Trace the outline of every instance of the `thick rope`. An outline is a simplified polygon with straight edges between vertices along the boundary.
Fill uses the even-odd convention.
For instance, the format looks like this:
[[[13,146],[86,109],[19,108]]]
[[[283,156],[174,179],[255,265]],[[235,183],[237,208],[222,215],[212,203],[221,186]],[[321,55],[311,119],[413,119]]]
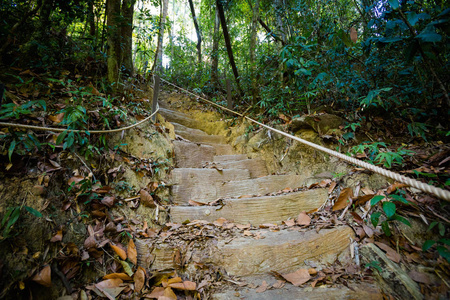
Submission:
[[[193,93],[187,90],[177,86],[161,78],[162,81],[198,98],[208,103],[239,116],[248,119],[248,120],[272,131],[297,141],[343,160],[350,163],[364,168],[395,180],[401,183],[403,183],[420,190],[434,195],[439,198],[450,202],[450,192],[446,190],[424,183],[419,181],[382,168],[343,154],[313,143],[292,135],[268,126],[242,114],[229,109]]]
[[[30,125],[11,123],[4,122],[0,122],[0,126],[28,129],[35,130],[44,131],[65,132],[63,131],[74,132],[83,132],[91,134],[99,134],[119,132],[131,129],[147,121],[153,117],[159,110],[159,104],[156,109],[151,115],[144,119],[132,125],[120,128],[108,130],[81,130],[69,129],[49,127],[45,127]]]

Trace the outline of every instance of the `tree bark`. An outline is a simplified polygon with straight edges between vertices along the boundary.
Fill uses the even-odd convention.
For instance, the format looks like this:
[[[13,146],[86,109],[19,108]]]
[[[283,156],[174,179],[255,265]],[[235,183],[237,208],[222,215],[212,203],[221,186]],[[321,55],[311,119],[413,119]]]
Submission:
[[[221,0],[216,0],[216,3],[218,10],[224,37],[225,42],[229,59],[235,79],[238,89],[239,93],[242,94],[242,89],[241,91],[239,76],[237,68],[235,62],[229,35],[225,18],[223,7],[221,3]]]
[[[88,22],[89,28],[89,34],[91,37],[95,36],[96,32],[95,20],[94,11],[94,0],[89,0],[88,5],[87,24]]]
[[[119,26],[120,10],[120,0],[108,0],[107,7],[107,42],[108,46],[107,53],[107,58],[108,80],[110,84],[118,82],[119,76],[120,53],[120,30]]]
[[[193,0],[189,0],[189,4],[193,20],[197,36],[198,41],[196,46],[198,53],[198,64],[201,65],[202,60],[202,56],[201,45],[202,41],[201,32],[199,27],[197,18],[195,14],[194,3],[193,5]]]
[[[215,11],[214,33],[213,38],[212,56],[211,69],[211,82],[213,86],[217,86],[218,84],[218,63],[219,47],[220,31],[219,33],[220,27],[220,21],[219,17],[218,8],[216,4]]]
[[[158,34],[158,38],[157,49],[154,62],[152,69],[153,72],[159,75],[161,75],[162,71],[162,62],[163,44],[163,40],[165,24],[168,10],[168,0],[162,0],[162,6],[160,18],[160,26]]]
[[[122,64],[128,76],[133,76],[134,74],[133,60],[132,51],[132,41],[133,23],[134,7],[136,0],[123,0],[122,7],[123,25],[122,23],[121,30],[122,36],[123,42],[122,40],[123,45],[122,50]]]
[[[255,0],[255,4],[253,8],[252,26],[250,44],[250,56],[251,70],[252,92],[252,98],[253,105],[257,103],[258,93],[257,81],[256,77],[257,73],[257,67],[255,54],[257,39],[257,31],[259,15],[259,0]]]

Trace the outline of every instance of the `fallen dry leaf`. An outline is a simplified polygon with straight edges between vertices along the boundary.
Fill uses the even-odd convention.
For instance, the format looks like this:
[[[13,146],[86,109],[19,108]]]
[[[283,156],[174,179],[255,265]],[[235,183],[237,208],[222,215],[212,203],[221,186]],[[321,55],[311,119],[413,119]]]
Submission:
[[[427,273],[420,272],[413,270],[411,270],[408,274],[409,277],[415,281],[421,283],[428,284],[426,285],[432,284],[432,281]]]
[[[367,235],[367,236],[371,238],[372,236],[373,238],[374,233],[372,229],[368,226],[364,224],[362,224],[363,229],[364,231]]]
[[[131,277],[124,273],[112,273],[104,276],[103,279],[119,279],[129,281],[133,280],[132,279]]]
[[[269,287],[267,282],[264,280],[261,285],[261,286],[258,287],[255,291],[256,293],[260,293],[265,292],[268,288]]]
[[[340,210],[346,207],[349,203],[349,199],[353,197],[353,192],[352,188],[346,188],[342,190],[339,196],[334,205],[332,210],[335,211]]]
[[[176,295],[170,287],[166,287],[164,291],[164,295],[163,296],[158,298],[158,300],[177,300],[177,296]]]
[[[110,244],[111,247],[115,252],[122,260],[126,260],[127,256],[126,252],[121,247],[113,245],[114,244]]]
[[[112,207],[114,205],[115,197],[113,196],[108,196],[104,197],[101,201],[101,203],[108,207]]]
[[[200,202],[193,200],[189,200],[188,203],[189,205],[194,206],[204,206],[207,204],[205,203]]]
[[[38,273],[32,278],[32,280],[46,287],[50,287],[52,285],[51,278],[51,267],[48,265],[47,265]]]
[[[133,279],[135,283],[135,292],[139,292],[138,293],[142,290],[145,285],[145,271],[140,265],[133,276]]]
[[[219,218],[215,221],[214,220],[213,224],[218,227],[224,226],[223,225],[227,220],[225,218],[221,217]]]
[[[108,279],[95,284],[96,288],[104,294],[107,298],[111,300],[115,300],[120,293],[126,288],[124,287],[120,287],[120,285],[124,282],[120,279]]]
[[[286,279],[286,280],[290,282],[295,286],[299,286],[307,282],[311,277],[307,269],[300,269],[295,272],[287,274],[282,274],[282,277]]]
[[[295,220],[291,219],[287,220],[282,222],[286,225],[286,226],[291,227],[295,225],[295,223],[296,225]]]
[[[328,194],[331,194],[336,186],[338,184],[334,181],[332,182],[331,183],[328,190]]]
[[[127,253],[128,258],[136,267],[137,263],[137,250],[134,241],[131,239],[130,239],[128,244]]]
[[[50,120],[56,124],[60,123],[62,122],[64,117],[64,113],[59,113],[61,114],[53,115],[49,115],[48,118]]]
[[[408,185],[401,183],[396,182],[396,183],[393,184],[389,186],[387,190],[387,194],[390,194],[394,192],[398,189],[400,188],[407,187]]]
[[[145,294],[145,298],[155,299],[159,299],[159,297],[163,297],[164,295],[165,288],[163,287],[157,287],[153,289],[151,293]]]
[[[184,282],[174,283],[169,284],[169,288],[170,287],[174,289],[182,290],[195,291],[196,289],[196,284],[195,282],[187,281],[182,281]]]
[[[371,194],[367,195],[359,196],[355,199],[354,200],[355,206],[359,206],[363,205],[370,200],[375,196],[374,194]]]
[[[284,287],[285,283],[285,281],[281,280],[276,280],[278,281],[274,284],[273,285],[272,287],[278,289]]]
[[[362,188],[361,191],[366,195],[375,194],[374,191],[369,188],[365,187],[366,188]]]
[[[301,212],[298,216],[296,221],[298,225],[303,225],[307,226],[310,225],[311,221],[311,219],[305,212]]]
[[[179,283],[183,282],[182,278],[178,276],[176,277],[174,277],[167,280],[167,284]]]
[[[152,196],[145,190],[141,189],[140,194],[140,200],[143,205],[147,207],[154,208],[156,207],[156,205],[154,201]]]
[[[63,236],[62,231],[63,230],[58,230],[56,234],[50,239],[50,242],[55,242],[62,241]]]
[[[401,259],[401,255],[399,254],[393,249],[387,245],[383,243],[379,242],[375,242],[376,245],[381,249],[386,252],[386,256],[391,260],[394,262],[399,263]]]

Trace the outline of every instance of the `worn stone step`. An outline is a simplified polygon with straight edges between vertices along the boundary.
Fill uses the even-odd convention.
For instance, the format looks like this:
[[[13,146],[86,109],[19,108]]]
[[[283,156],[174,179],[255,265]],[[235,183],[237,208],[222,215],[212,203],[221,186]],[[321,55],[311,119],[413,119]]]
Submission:
[[[314,266],[323,266],[334,262],[338,259],[348,259],[350,239],[354,239],[353,230],[347,226],[340,226],[330,229],[323,229],[318,232],[311,230],[304,232],[296,230],[282,230],[273,232],[266,230],[253,230],[249,231],[255,236],[245,236],[242,232],[233,239],[218,240],[215,238],[205,241],[201,251],[193,251],[189,256],[190,262],[206,264],[210,263],[224,268],[228,274],[239,276],[249,276],[265,274],[274,271],[281,273],[294,272],[301,268],[310,266],[309,262],[314,263]],[[184,257],[185,253],[180,253],[180,248],[166,244],[159,244],[158,247],[154,247],[148,256],[153,260],[153,265],[144,267],[158,270],[177,267],[173,259],[180,256]]]
[[[197,120],[191,118],[187,115],[183,113],[160,107],[159,113],[167,120],[171,122],[174,122],[183,125],[187,127],[194,128],[198,129],[201,128],[201,123]]]
[[[220,171],[215,169],[185,168],[177,168],[172,171],[171,176],[173,185],[171,190],[172,192],[172,199],[175,204],[187,205],[189,200],[195,200],[199,198],[212,200],[216,199],[216,190],[215,185],[220,182],[235,181],[245,180],[250,178],[250,174],[248,170],[238,169],[224,169]]]
[[[216,155],[222,156],[223,155],[231,155],[235,154],[232,146],[228,144],[222,144],[206,143],[202,143],[208,145],[209,145],[215,148],[216,152]]]
[[[214,179],[208,180],[206,185],[195,180],[191,180],[186,175],[182,181],[177,181],[177,184],[172,187],[172,192],[174,203],[181,205],[187,205],[189,200],[194,200],[199,202],[206,203],[216,200],[220,198],[224,199],[249,195],[264,195],[282,190],[286,188],[291,188],[302,187],[306,179],[303,175],[272,175],[253,179],[243,179],[239,178],[228,181],[229,180],[215,181]],[[249,171],[247,170],[233,169],[236,171]]]
[[[238,161],[233,161],[225,162],[218,164],[222,167],[226,169],[245,169],[249,170],[251,179],[252,178],[256,178],[269,175],[266,165],[265,161],[263,159],[259,158],[254,158],[256,159],[249,159]]]
[[[216,151],[213,146],[194,143],[182,141],[173,141],[175,157],[175,165],[179,168],[202,168],[205,163],[213,160],[215,156]]]
[[[212,300],[279,300],[296,300],[300,299],[305,300],[349,300],[353,299],[376,300],[380,300],[384,299],[379,289],[375,284],[367,283],[347,283],[348,287],[344,286],[330,287],[326,285],[314,288],[308,287],[308,282],[305,288],[300,287],[296,287],[288,283],[284,287],[275,289],[268,289],[260,294],[254,289],[243,287],[233,286],[212,295]],[[249,278],[243,277],[240,281],[250,282],[255,285],[261,285],[264,279],[270,286],[276,283],[276,279],[264,277]]]
[[[170,212],[172,222],[177,223],[182,223],[188,220],[192,221],[197,219],[212,222],[221,217],[236,223],[258,225],[265,223],[278,223],[291,217],[295,219],[301,211],[310,211],[319,207],[327,201],[328,197],[328,193],[326,189],[314,189],[282,195],[225,200],[222,206],[172,206]]]
[[[175,122],[171,122],[174,126],[174,128],[177,133],[181,131],[181,132],[186,131],[187,131],[192,134],[201,135],[207,135],[207,133],[202,130],[193,128],[187,127],[181,124]]]
[[[213,161],[213,162],[218,163],[222,163],[235,161],[239,161],[248,159],[247,155],[243,154],[238,154],[234,155],[222,155],[214,156]]]

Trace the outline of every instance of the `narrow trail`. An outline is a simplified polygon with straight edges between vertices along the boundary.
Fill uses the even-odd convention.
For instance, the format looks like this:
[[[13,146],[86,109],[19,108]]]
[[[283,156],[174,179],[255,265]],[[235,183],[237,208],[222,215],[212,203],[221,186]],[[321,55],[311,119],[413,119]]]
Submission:
[[[328,193],[326,188],[307,189],[294,192],[278,193],[288,187],[292,189],[306,185],[304,177],[297,175],[269,175],[264,159],[258,158],[249,159],[246,154],[236,154],[223,136],[209,135],[201,130],[204,123],[172,108],[167,104],[160,101],[160,114],[173,124],[178,138],[173,141],[176,167],[172,172],[170,220],[174,224],[184,224],[193,227],[199,224],[213,224],[227,232],[220,235],[211,233],[207,234],[207,230],[199,230],[189,238],[180,239],[177,244],[162,239],[158,244],[147,245],[149,253],[139,259],[151,261],[151,269],[182,269],[193,278],[199,265],[215,265],[229,277],[228,283],[213,294],[214,299],[383,299],[375,284],[360,281],[349,281],[350,288],[343,285],[329,285],[316,289],[296,287],[288,283],[281,287],[273,272],[283,274],[295,272],[302,268],[312,268],[319,271],[336,262],[343,268],[351,264],[350,243],[354,236],[353,229],[339,222],[324,229],[281,226],[283,220],[294,219],[302,212],[318,209],[328,200]],[[266,284],[267,288],[252,288]],[[141,242],[137,248],[144,248]],[[317,276],[313,271],[311,277]]]

